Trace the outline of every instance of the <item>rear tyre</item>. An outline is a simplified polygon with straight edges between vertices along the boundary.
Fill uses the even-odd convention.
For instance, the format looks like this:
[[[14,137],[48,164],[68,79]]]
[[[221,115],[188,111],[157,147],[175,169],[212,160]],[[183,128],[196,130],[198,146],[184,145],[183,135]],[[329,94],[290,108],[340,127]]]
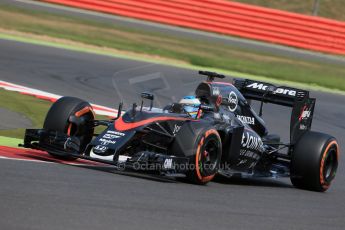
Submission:
[[[87,102],[78,98],[72,97],[62,97],[53,104],[47,114],[45,119],[43,128],[47,130],[52,130],[64,133],[70,136],[77,137],[80,142],[80,153],[84,152],[87,145],[92,139],[94,130],[93,127],[87,124],[95,119],[93,111],[91,105]],[[71,156],[68,154],[59,154],[48,152],[53,156],[61,159],[68,160],[75,160],[76,158]],[[74,116],[84,119],[85,122],[78,126],[78,125],[69,122],[69,118],[74,115]]]
[[[310,131],[304,134],[295,146],[292,156],[290,170],[290,178],[293,185],[298,188],[315,191],[322,192],[326,191],[330,186],[332,181],[335,177],[338,165],[339,153],[339,147],[335,138],[327,134]]]

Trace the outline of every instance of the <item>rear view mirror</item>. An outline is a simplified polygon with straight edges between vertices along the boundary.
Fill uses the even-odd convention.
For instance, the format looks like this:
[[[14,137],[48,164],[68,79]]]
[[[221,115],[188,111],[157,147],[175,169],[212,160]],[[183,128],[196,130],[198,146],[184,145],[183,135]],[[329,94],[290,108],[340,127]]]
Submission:
[[[142,99],[154,100],[154,95],[148,92],[142,92],[141,95]]]
[[[150,104],[150,110],[152,110],[153,105],[154,95],[152,93],[146,92],[142,92],[141,95],[142,100],[143,98],[141,105],[140,111],[142,111],[143,105],[143,100],[146,99],[147,99],[151,101]]]

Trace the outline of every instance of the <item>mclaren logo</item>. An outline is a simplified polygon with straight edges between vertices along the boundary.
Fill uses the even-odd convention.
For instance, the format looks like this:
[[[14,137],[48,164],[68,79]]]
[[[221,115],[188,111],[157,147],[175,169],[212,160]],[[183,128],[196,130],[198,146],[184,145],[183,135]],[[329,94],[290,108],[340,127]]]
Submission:
[[[295,90],[286,88],[277,88],[274,93],[276,94],[280,94],[292,96],[296,96],[297,92]],[[257,89],[265,91],[267,88],[269,86],[262,83],[258,83],[256,82],[246,86],[248,88]]]

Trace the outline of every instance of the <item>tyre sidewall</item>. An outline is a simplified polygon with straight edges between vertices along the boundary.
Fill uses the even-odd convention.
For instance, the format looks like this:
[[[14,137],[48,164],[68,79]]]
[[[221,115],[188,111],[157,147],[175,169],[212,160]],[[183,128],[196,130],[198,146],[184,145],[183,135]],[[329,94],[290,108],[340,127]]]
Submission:
[[[69,123],[69,119],[71,115],[73,115],[85,107],[90,106],[91,108],[91,105],[87,102],[81,99],[73,97],[62,97],[53,104],[49,110],[46,116],[43,127],[44,129],[57,131],[60,132],[67,133],[67,131]]]
[[[309,131],[303,135],[299,141],[295,146],[292,155],[290,170],[291,178],[292,183],[297,187],[310,190],[319,191],[325,191],[330,187],[331,181],[328,182],[323,179],[323,175],[324,165],[325,160],[328,156],[327,152],[334,143],[337,147],[337,151],[339,151],[336,140],[335,138],[327,134]],[[337,163],[338,161],[338,153],[337,155]]]
[[[222,148],[221,139],[216,129],[205,129],[201,134],[199,137],[195,147],[194,148],[195,153],[194,154],[191,158],[192,168],[195,169],[191,172],[197,183],[202,184],[204,184],[212,180],[218,171],[221,159]],[[214,140],[218,142],[217,156],[215,164],[216,164],[212,170],[205,175],[201,172],[201,166],[198,161],[201,156],[199,155],[203,153],[205,146],[205,145],[209,140]]]
[[[81,99],[73,97],[62,97],[52,105],[47,114],[44,123],[43,128],[47,130],[51,130],[67,134],[70,123],[69,120],[70,116],[75,115],[79,111],[86,107],[92,107],[89,103]],[[91,141],[93,134],[93,128],[83,135],[79,137],[80,141],[80,152],[83,152],[88,143]],[[62,155],[57,156],[56,154],[50,153],[51,155],[62,158],[70,160],[76,159],[74,157],[70,157],[68,154]],[[88,114],[84,114],[90,119],[94,119],[93,111]]]
[[[172,153],[179,153],[179,154],[189,158],[189,164],[186,176],[187,181],[197,184],[205,184],[212,180],[215,175],[218,171],[221,158],[222,148],[221,139],[218,133],[215,129],[210,126],[206,124],[186,124],[183,128],[179,133],[179,136],[177,136],[174,143],[171,147]],[[200,172],[198,162],[197,162],[200,155],[203,150],[203,143],[205,144],[210,139],[215,139],[218,143],[218,149],[216,161],[216,165],[211,175],[204,175]]]

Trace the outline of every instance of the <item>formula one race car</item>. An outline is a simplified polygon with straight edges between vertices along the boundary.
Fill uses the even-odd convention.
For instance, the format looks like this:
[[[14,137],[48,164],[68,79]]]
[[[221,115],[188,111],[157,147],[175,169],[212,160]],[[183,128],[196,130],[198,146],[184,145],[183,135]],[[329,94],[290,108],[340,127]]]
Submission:
[[[207,76],[207,81],[201,82],[196,89],[194,98],[188,98],[200,103],[189,103],[184,102],[168,104],[164,109],[153,108],[154,94],[143,93],[141,106],[134,105],[122,115],[122,104],[120,104],[117,118],[106,120],[96,120],[91,106],[88,102],[72,97],[63,97],[53,104],[47,115],[42,129],[26,129],[23,147],[44,150],[56,157],[71,160],[81,158],[113,165],[118,169],[124,169],[175,177],[184,177],[192,183],[205,184],[213,179],[216,174],[228,177],[238,176],[247,177],[290,177],[294,187],[317,191],[327,190],[335,176],[338,165],[339,149],[337,141],[334,137],[323,133],[310,131],[315,103],[315,99],[309,97],[308,91],[287,87],[277,87],[271,84],[249,80],[235,79],[233,83],[215,82],[215,78],[222,78],[226,76],[211,72],[200,71],[199,73]],[[269,134],[261,115],[263,102],[292,107],[290,127],[290,143],[281,143],[279,135]],[[251,99],[261,102],[259,115],[254,111],[250,104]],[[98,135],[94,133],[95,126],[105,126],[104,131]],[[143,107],[144,100],[150,100],[150,107]]]

